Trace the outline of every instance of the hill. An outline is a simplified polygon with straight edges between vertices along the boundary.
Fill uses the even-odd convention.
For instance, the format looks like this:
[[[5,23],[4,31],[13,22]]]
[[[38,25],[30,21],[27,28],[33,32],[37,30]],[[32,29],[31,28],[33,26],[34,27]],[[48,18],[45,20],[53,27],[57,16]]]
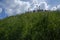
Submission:
[[[50,12],[51,11],[46,12],[48,11],[44,12],[28,12],[24,14],[13,16],[6,18],[2,20],[0,20],[0,40],[60,40],[60,12],[56,11]]]

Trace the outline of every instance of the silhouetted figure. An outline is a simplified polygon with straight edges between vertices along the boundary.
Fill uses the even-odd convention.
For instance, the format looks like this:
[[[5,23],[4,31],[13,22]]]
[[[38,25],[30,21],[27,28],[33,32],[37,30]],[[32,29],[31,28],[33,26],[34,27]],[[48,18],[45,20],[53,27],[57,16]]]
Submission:
[[[36,12],[36,10],[33,10],[33,12]]]

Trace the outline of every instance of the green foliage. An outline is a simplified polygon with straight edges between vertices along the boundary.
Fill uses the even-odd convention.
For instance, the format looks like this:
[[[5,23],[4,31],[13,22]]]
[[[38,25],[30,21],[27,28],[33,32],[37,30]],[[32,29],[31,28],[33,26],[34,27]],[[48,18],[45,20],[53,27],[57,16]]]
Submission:
[[[9,17],[5,19],[1,20],[0,21],[0,40],[60,40],[60,12],[58,11],[51,12],[49,11],[47,12],[32,12],[19,15]]]

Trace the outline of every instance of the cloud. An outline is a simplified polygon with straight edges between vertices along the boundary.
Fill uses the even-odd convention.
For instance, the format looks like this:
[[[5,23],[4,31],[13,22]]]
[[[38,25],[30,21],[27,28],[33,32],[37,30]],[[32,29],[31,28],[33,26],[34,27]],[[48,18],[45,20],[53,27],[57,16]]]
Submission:
[[[60,10],[60,5],[58,5],[57,8],[57,10]]]
[[[56,11],[58,9],[56,7],[52,7],[51,10],[52,11]]]
[[[53,11],[60,10],[60,5],[59,5],[52,7],[51,10]]]
[[[23,0],[5,0],[4,2],[0,3],[0,5],[1,3],[4,9],[5,9],[5,13],[9,16],[10,16],[23,13],[27,11],[31,11],[37,9],[37,5],[41,7],[41,9],[42,9],[46,10],[44,9],[48,10],[49,5],[47,4],[45,0],[31,0],[27,1],[29,0],[23,1],[25,0],[21,1]]]
[[[39,9],[39,6],[40,6],[40,9],[43,9],[43,10],[51,10],[51,11],[60,10],[60,2],[57,3],[57,0],[2,0],[0,1],[0,12],[1,14],[0,14],[0,18],[2,18],[4,16],[5,17],[4,15],[6,15],[7,16],[8,15],[8,16],[12,16],[18,14],[24,13],[28,11],[33,11],[33,10],[36,10]],[[2,9],[4,9],[4,11]],[[57,5],[57,6],[56,5]],[[2,13],[1,13],[2,12]]]
[[[41,2],[40,4],[40,8],[44,10],[48,10],[49,6],[46,2]]]
[[[29,2],[25,2],[18,0],[14,0],[13,3],[8,3],[12,1],[7,1],[7,3],[5,7],[5,12],[6,12],[8,16],[10,16],[23,13],[26,11],[28,11],[29,6],[30,8],[30,3]],[[8,5],[10,6],[7,6]]]
[[[49,9],[49,6],[45,0],[32,0],[31,5],[33,5],[29,7],[31,7],[30,10],[34,10],[39,8],[40,5],[40,9],[47,10]]]
[[[2,12],[2,8],[0,8],[0,14]]]

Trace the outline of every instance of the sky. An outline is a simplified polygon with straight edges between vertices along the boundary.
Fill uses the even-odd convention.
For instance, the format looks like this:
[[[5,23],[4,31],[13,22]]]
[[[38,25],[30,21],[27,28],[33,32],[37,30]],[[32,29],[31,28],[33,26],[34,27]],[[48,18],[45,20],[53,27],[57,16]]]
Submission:
[[[40,7],[40,9],[47,10],[58,10],[56,9],[60,10],[60,0],[0,0],[0,19],[11,16],[19,14],[24,13],[28,11],[36,10],[39,5]]]

